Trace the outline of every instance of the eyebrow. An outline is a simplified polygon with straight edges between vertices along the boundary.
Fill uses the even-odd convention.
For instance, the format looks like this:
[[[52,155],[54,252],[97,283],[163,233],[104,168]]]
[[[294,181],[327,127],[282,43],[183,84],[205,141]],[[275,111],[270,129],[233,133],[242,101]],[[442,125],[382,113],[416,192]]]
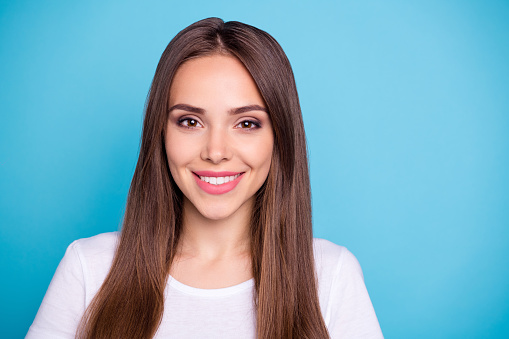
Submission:
[[[262,111],[268,113],[268,110],[264,107],[254,104],[256,105],[251,105],[235,108],[228,111],[229,114],[232,115],[239,114],[251,111]]]
[[[252,111],[262,111],[268,113],[268,111],[264,106],[256,105],[249,105],[231,109],[228,112],[228,114],[233,115],[239,114]],[[201,108],[192,106],[187,104],[176,104],[168,109],[168,113],[174,110],[181,110],[197,114],[205,114],[205,110]]]
[[[193,113],[202,114],[206,113],[205,112],[205,110],[201,108],[200,108],[185,104],[176,104],[168,109],[168,113],[169,113],[174,110],[181,110]]]

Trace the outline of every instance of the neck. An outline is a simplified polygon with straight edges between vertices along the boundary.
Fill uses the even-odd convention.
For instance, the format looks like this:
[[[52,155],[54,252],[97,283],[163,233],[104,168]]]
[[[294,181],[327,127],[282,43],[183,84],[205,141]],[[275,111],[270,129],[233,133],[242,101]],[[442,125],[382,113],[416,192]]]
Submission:
[[[228,217],[217,220],[209,219],[203,216],[190,201],[184,198],[183,221],[179,249],[180,257],[200,257],[208,259],[217,259],[250,254],[250,221],[253,202],[249,201]]]

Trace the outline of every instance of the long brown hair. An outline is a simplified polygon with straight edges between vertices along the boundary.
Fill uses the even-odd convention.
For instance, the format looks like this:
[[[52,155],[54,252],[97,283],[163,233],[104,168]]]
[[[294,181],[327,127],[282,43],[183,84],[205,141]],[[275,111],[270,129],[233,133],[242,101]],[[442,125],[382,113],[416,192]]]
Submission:
[[[139,157],[129,192],[120,240],[111,269],[101,288],[86,310],[77,333],[79,338],[153,338],[161,321],[164,309],[164,292],[172,261],[175,256],[181,230],[182,194],[172,178],[168,166],[164,142],[170,85],[177,69],[184,62],[192,58],[219,53],[229,54],[238,58],[251,74],[267,106],[274,133],[274,146],[271,166],[267,180],[257,193],[252,215],[251,230],[252,269],[255,283],[254,304],[256,308],[257,338],[329,338],[319,305],[313,255],[310,192],[305,135],[296,87],[290,63],[279,44],[266,32],[239,22],[225,22],[217,18],[209,18],[192,24],[177,34],[164,51],[157,67],[147,102]]]

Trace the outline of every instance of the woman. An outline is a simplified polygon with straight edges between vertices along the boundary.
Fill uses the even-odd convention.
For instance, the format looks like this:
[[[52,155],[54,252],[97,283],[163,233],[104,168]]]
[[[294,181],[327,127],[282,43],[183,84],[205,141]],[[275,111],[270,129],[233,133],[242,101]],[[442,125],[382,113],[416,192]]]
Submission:
[[[282,49],[269,34],[245,24],[210,18],[195,23],[180,32],[166,48],[157,67],[147,104],[140,153],[130,190],[121,234],[109,233],[72,243],[59,266],[28,335],[32,338],[120,338],[374,338],[382,337],[357,261],[346,249],[326,241],[312,238],[310,192],[304,129],[292,69]]]

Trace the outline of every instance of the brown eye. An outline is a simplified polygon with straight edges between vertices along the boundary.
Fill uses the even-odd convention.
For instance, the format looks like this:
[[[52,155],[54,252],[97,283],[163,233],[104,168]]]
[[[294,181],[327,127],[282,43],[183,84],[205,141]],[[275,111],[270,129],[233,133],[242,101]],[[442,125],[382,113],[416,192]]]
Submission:
[[[251,130],[256,129],[260,127],[260,124],[250,120],[245,120],[238,124],[237,127],[241,127],[239,128],[244,129]]]
[[[198,120],[191,118],[184,118],[180,120],[179,120],[178,124],[184,127],[189,128],[201,127],[201,125],[198,121]]]

